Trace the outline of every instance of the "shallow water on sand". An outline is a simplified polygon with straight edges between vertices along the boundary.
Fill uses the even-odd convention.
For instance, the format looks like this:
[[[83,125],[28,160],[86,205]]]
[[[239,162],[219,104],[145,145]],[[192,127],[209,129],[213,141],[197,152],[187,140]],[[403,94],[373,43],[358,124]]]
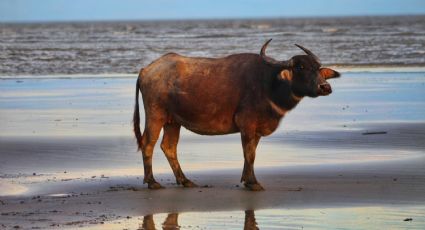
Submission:
[[[87,77],[63,79],[0,79],[0,113],[1,119],[0,148],[0,156],[7,160],[0,161],[0,173],[48,173],[60,171],[108,170],[115,169],[134,169],[134,174],[141,174],[142,164],[141,154],[137,153],[131,125],[134,99],[134,87],[135,77],[93,78]],[[275,133],[261,140],[257,153],[256,167],[261,167],[306,164],[313,164],[386,160],[422,156],[425,149],[425,76],[423,72],[415,73],[345,73],[342,78],[332,81],[334,92],[331,96],[314,99],[307,98],[284,118],[281,125]],[[184,170],[193,170],[229,168],[240,168],[243,162],[239,135],[215,136],[200,136],[183,129],[179,149],[179,158]],[[154,171],[159,172],[170,172],[169,166],[158,145],[154,155]],[[376,135],[363,135],[363,132],[387,132]],[[141,114],[143,124],[144,117],[142,109]]]
[[[244,229],[423,229],[425,226],[425,206],[367,206],[363,207],[330,207],[299,209],[272,209],[237,211],[207,212],[163,213],[142,216],[129,219],[125,218],[113,221],[106,222],[101,225],[88,226],[92,229],[118,228],[137,229],[144,229],[148,230],[157,229]]]

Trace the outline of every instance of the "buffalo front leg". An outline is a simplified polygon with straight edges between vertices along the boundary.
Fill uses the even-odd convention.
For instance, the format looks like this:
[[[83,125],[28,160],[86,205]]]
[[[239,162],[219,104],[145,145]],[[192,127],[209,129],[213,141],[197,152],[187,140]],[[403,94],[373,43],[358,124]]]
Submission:
[[[152,158],[154,147],[158,139],[163,123],[158,120],[147,120],[144,132],[142,138],[142,149],[144,168],[144,183],[148,183],[148,189],[157,189],[164,188],[153,178],[152,163]]]
[[[166,123],[163,128],[164,132],[163,137],[161,144],[161,148],[163,151],[171,167],[176,178],[176,183],[181,184],[185,187],[196,187],[197,185],[188,179],[187,179],[182,170],[177,157],[177,146],[179,139],[180,129],[181,125],[174,123]]]
[[[257,182],[257,180],[254,171],[254,164],[256,152],[256,148],[260,139],[260,136],[254,133],[252,134],[246,133],[242,133],[241,136],[243,148],[244,158],[244,167],[241,179],[241,182],[244,182],[245,187],[253,191],[260,191],[265,189]]]

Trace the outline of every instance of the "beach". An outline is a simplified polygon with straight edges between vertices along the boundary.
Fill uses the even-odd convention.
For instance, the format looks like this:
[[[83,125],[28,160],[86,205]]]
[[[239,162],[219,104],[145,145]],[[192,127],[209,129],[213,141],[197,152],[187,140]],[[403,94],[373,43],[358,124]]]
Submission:
[[[342,72],[342,78],[330,81],[334,90],[332,95],[315,99],[306,98],[284,118],[276,133],[260,140],[255,165],[257,177],[266,190],[262,192],[249,192],[239,183],[243,164],[242,152],[239,135],[213,136],[200,136],[183,129],[178,151],[183,172],[201,187],[189,189],[177,186],[168,163],[157,144],[154,152],[153,167],[157,180],[167,188],[151,192],[143,182],[143,167],[141,154],[137,149],[131,125],[136,75],[89,75],[3,76],[0,81],[0,114],[1,118],[0,149],[0,228],[44,229],[48,228],[133,229],[147,229],[178,226],[184,229],[240,229],[248,226],[263,229],[326,229],[335,227],[349,229],[422,229],[425,225],[425,141],[425,71],[421,68],[398,71],[384,69],[349,69]],[[141,110],[142,122],[145,116]]]

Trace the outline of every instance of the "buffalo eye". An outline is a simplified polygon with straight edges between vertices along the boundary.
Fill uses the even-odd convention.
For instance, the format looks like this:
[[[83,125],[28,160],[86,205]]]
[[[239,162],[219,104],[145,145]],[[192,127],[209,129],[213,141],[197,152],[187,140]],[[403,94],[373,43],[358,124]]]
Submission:
[[[304,66],[302,65],[296,65],[295,68],[296,70],[300,71],[304,69]]]

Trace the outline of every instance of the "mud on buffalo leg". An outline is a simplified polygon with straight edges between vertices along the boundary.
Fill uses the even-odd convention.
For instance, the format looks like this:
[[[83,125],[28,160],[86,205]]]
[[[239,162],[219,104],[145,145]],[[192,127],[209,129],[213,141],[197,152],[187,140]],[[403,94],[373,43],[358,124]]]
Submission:
[[[156,189],[163,188],[158,182],[156,182],[153,176],[152,165],[152,160],[153,150],[155,145],[157,141],[162,127],[164,123],[161,119],[156,118],[154,119],[150,119],[149,116],[146,116],[146,123],[142,138],[142,149],[144,168],[145,175],[144,176],[144,183],[148,183],[148,188],[152,189]]]
[[[164,132],[163,137],[161,144],[161,148],[163,151],[172,169],[176,179],[177,184],[181,184],[185,187],[194,187],[198,186],[191,181],[187,179],[182,170],[177,158],[177,146],[179,139],[180,129],[180,125],[176,123],[166,123],[163,128]]]
[[[244,158],[244,167],[241,179],[241,182],[245,182],[244,184],[247,188],[251,190],[256,191],[264,190],[262,186],[257,182],[254,171],[254,165],[256,150],[256,148],[260,139],[260,136],[255,134],[256,133],[247,133],[241,132],[241,136],[243,148]]]

